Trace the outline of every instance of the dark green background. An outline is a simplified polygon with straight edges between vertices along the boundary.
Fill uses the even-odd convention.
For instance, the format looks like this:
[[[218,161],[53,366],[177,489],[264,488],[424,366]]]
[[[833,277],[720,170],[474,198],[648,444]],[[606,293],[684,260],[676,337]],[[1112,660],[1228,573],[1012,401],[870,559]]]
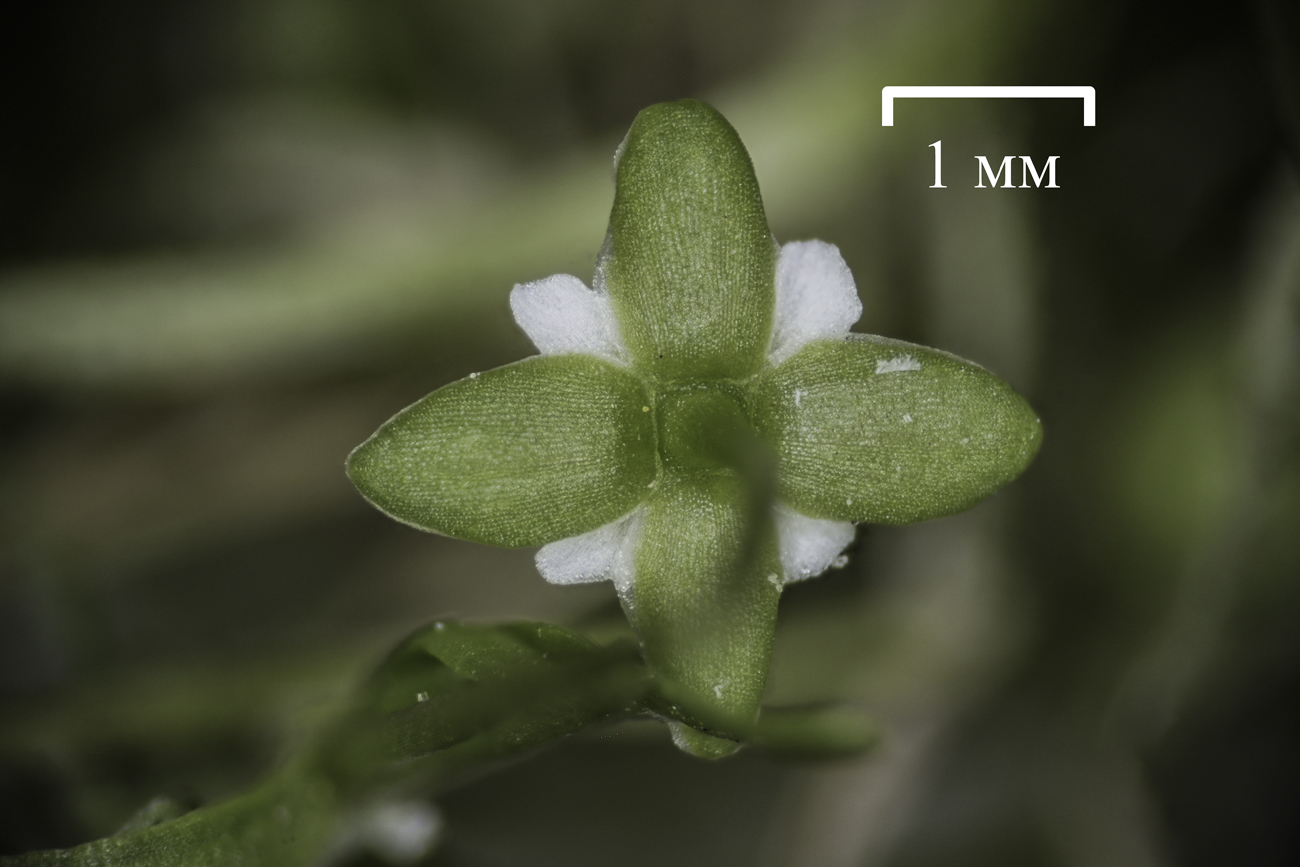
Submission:
[[[436,616],[544,618],[607,636],[621,618],[610,587],[550,588],[534,573],[530,550],[501,551],[419,534],[371,511],[343,478],[342,458],[396,409],[447,381],[530,353],[506,306],[509,286],[564,269],[589,281],[612,194],[608,158],[639,108],[692,95],[716,104],[749,144],[779,240],[819,237],[838,245],[855,273],[867,312],[857,328],[955,351],[1009,379],[1042,413],[1046,445],[1026,476],[970,513],[911,528],[865,528],[847,568],[786,591],[770,694],[777,702],[837,698],[876,714],[891,734],[872,758],[840,766],[785,765],[752,754],[710,765],[677,754],[661,726],[636,723],[586,735],[437,797],[450,830],[429,864],[1151,865],[1292,864],[1300,853],[1300,532],[1300,183],[1300,24],[1291,5],[1278,2],[678,2],[355,0],[81,0],[37,6],[4,28],[0,186],[0,854],[72,844],[112,832],[155,794],[203,804],[241,791],[277,763],[405,632]],[[893,129],[879,129],[879,88],[890,84],[1093,84],[1099,124],[1083,129],[1075,102],[900,101]],[[974,155],[1059,155],[1059,190],[974,190]],[[934,140],[943,139],[947,190],[930,190]]]

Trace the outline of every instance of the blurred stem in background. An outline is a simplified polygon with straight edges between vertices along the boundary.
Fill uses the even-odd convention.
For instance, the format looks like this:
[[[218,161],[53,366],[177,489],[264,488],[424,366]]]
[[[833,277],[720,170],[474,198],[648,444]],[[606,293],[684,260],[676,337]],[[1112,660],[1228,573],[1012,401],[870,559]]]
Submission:
[[[6,85],[19,98],[2,175],[7,270],[0,278],[0,371],[5,389],[0,588],[0,852],[70,844],[112,832],[155,795],[206,804],[244,789],[311,734],[382,649],[437,614],[564,621],[603,641],[618,633],[616,603],[604,588],[550,589],[533,572],[530,552],[497,552],[389,527],[350,494],[341,460],[390,410],[446,381],[527,353],[506,309],[509,286],[561,270],[588,277],[612,191],[609,156],[635,110],[655,100],[704,95],[730,118],[751,150],[777,237],[835,241],[859,279],[867,330],[941,346],[1006,376],[1042,410],[1048,445],[1022,484],[968,514],[908,529],[868,528],[845,571],[786,593],[768,700],[785,704],[834,694],[870,710],[891,732],[879,755],[859,764],[797,769],[748,754],[707,770],[677,758],[658,734],[629,725],[585,737],[440,797],[448,838],[431,863],[1149,864],[1290,863],[1297,854],[1300,586],[1297,337],[1300,271],[1294,152],[1297,14],[1281,2],[1205,4],[1170,14],[1157,3],[698,4],[211,3],[143,1],[46,19]],[[900,104],[894,129],[878,126],[879,88],[887,84],[1093,84],[1099,91],[1098,127],[1081,129],[1075,105],[929,101]],[[1060,154],[1061,190],[973,190],[973,154]],[[946,191],[930,190],[934,140],[944,140]]]

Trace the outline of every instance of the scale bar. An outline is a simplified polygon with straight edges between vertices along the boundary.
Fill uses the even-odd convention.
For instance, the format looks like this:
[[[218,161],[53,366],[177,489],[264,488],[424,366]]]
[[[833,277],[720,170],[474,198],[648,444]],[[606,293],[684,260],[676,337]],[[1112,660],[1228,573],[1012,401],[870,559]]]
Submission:
[[[1090,86],[887,86],[882,88],[882,126],[893,126],[893,103],[896,98],[1082,98],[1084,103],[1083,126],[1095,126],[1096,96],[1094,87]]]

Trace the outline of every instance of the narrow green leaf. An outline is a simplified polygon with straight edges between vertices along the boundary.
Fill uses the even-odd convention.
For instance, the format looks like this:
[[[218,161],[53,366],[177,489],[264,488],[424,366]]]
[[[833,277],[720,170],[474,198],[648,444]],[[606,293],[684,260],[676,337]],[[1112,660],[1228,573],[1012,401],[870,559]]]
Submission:
[[[498,624],[467,624],[451,619],[436,622],[419,630],[400,647],[392,659],[397,660],[410,655],[418,655],[439,661],[462,678],[479,681],[507,677],[523,666],[581,661],[601,651],[597,645],[575,632],[544,622],[521,621]]]
[[[778,452],[781,499],[811,517],[904,525],[961,511],[1014,479],[1031,461],[1041,444],[1041,426],[1032,408],[1004,381],[976,365],[937,350],[875,336],[852,335],[844,341],[816,341],[779,366],[763,372],[751,386],[750,407],[756,427]]]
[[[769,520],[757,526],[747,518],[749,510],[743,483],[733,472],[667,476],[651,499],[636,560],[636,577],[628,611],[640,637],[649,669],[671,683],[685,707],[673,710],[672,716],[691,718],[691,704],[705,708],[701,717],[720,716],[753,722],[766,680],[780,592],[780,567],[775,531]],[[735,749],[735,743],[721,744],[701,732],[675,724],[677,743],[697,754],[717,756]]]
[[[383,721],[376,744],[389,765],[393,779],[442,779],[454,767],[468,769],[555,739],[616,715],[638,714],[651,680],[634,644],[630,644],[594,649],[588,656],[556,665],[515,668],[508,676],[483,683],[467,682],[454,690],[392,714]],[[410,767],[406,761],[426,758],[433,759],[424,770]]]
[[[769,230],[751,161],[735,130],[718,112],[696,99],[650,106],[637,116],[619,152],[616,187],[607,243],[597,275],[611,294],[626,342],[637,365],[662,380],[738,378],[758,370],[767,350],[773,320],[776,246]]]
[[[317,767],[343,791],[367,791],[397,780],[441,773],[430,769],[416,773],[402,762],[457,749],[452,765],[491,760],[550,730],[555,737],[619,712],[639,712],[639,699],[650,679],[635,643],[625,640],[602,647],[567,629],[543,623],[467,624],[444,619],[424,627],[402,642],[374,672],[353,712],[320,741],[316,754]]]
[[[640,380],[622,368],[590,356],[574,354],[531,358],[446,385],[399,413],[352,453],[348,460],[348,475],[367,499],[387,514],[415,527],[455,537],[504,546],[537,545],[586,532],[629,512],[647,495],[656,473],[655,434],[648,396]]]
[[[465,680],[439,659],[419,649],[404,645],[400,650],[392,655],[372,676],[367,686],[368,700],[363,703],[363,710],[374,714],[382,715],[403,709],[421,701],[444,694],[461,685]]]
[[[372,675],[367,687],[371,697],[367,704],[376,712],[381,714],[403,709],[435,698],[470,681],[479,682],[506,679],[529,667],[585,662],[601,649],[581,635],[551,624],[536,622],[515,622],[500,624],[466,624],[453,619],[443,619],[423,627],[396,647]]]

